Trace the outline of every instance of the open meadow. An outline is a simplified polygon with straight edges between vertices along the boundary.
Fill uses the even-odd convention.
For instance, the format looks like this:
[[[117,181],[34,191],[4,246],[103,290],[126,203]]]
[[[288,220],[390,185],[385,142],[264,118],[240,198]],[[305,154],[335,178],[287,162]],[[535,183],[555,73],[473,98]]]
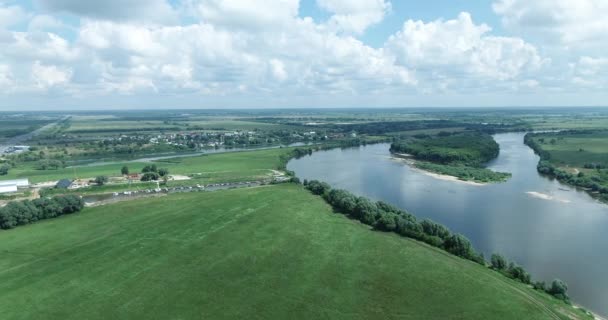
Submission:
[[[395,319],[566,319],[583,317],[571,307],[475,263],[461,259],[429,246],[391,234],[370,231],[368,227],[333,212],[322,199],[312,195],[298,185],[282,185],[204,193],[178,194],[86,209],[81,213],[0,232],[0,307],[3,319],[229,319],[243,318],[276,319],[368,319],[372,318]]]
[[[192,175],[205,183],[222,182],[249,181],[267,177],[272,174],[272,170],[277,169],[280,163],[280,155],[291,149],[285,148],[272,149],[214,154],[189,157],[175,158],[150,162],[120,162],[90,166],[60,168],[56,170],[39,170],[32,166],[23,165],[13,169],[3,178],[28,178],[34,183],[48,181],[54,181],[66,178],[72,179],[79,178],[93,178],[97,176],[120,176],[122,167],[127,165],[133,173],[140,172],[142,168],[152,163],[161,168],[168,168],[171,174]]]

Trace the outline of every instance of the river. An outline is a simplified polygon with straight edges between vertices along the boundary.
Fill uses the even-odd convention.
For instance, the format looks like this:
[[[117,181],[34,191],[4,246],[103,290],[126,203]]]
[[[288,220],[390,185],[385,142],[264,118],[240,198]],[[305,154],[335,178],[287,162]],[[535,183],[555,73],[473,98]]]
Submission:
[[[512,178],[505,183],[477,186],[459,182],[441,180],[412,168],[403,162],[392,158],[387,144],[378,144],[356,148],[321,151],[308,156],[290,161],[287,168],[295,172],[300,179],[316,179],[357,194],[391,203],[422,218],[430,218],[469,238],[476,248],[488,258],[495,251],[525,267],[536,280],[543,280],[549,283],[556,277],[568,282],[570,296],[574,301],[599,314],[608,315],[608,206],[597,201],[584,192],[539,175],[535,169],[540,158],[523,143],[523,133],[506,133],[493,136],[501,148],[499,156],[488,164],[490,169],[513,173]]]

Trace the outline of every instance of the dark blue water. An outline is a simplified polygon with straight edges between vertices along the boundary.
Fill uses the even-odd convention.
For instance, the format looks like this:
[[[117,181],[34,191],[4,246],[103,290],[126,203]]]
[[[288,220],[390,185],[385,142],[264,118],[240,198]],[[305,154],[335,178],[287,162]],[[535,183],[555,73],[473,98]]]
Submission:
[[[534,279],[550,282],[556,277],[568,282],[570,296],[578,303],[603,315],[608,315],[608,206],[597,201],[585,193],[539,175],[535,169],[539,159],[532,150],[523,144],[523,133],[507,133],[494,136],[501,148],[500,156],[488,165],[495,171],[512,172],[512,178],[506,183],[477,186],[459,182],[441,180],[414,169],[403,162],[391,158],[388,144],[380,144],[357,148],[324,151],[289,162],[288,169],[294,171],[300,179],[315,179],[325,181],[333,186],[378,200],[383,200],[405,209],[419,217],[429,218],[447,226],[454,232],[461,233],[470,239],[476,248],[488,257],[495,251],[522,265],[532,274]]]

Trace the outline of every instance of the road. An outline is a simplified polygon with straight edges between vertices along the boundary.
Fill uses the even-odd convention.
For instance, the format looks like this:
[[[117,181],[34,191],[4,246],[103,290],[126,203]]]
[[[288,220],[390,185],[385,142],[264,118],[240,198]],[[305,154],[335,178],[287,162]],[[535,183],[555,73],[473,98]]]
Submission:
[[[49,124],[48,124],[40,128],[28,133],[11,138],[5,142],[0,146],[0,155],[5,153],[8,148],[12,146],[20,145],[27,141],[33,137],[51,128],[61,122],[69,119],[69,115],[57,121]]]

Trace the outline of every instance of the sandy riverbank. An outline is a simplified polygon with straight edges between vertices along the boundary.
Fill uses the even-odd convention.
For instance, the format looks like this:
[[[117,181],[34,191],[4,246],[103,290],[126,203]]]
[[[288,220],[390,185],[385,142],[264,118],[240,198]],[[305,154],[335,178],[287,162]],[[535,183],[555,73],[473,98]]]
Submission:
[[[557,198],[551,195],[539,192],[533,191],[532,191],[525,192],[532,197],[545,200],[552,201],[557,201],[563,203],[570,203],[571,201],[569,200]]]
[[[454,176],[441,174],[421,169],[415,166],[415,161],[411,157],[411,155],[405,154],[394,154],[397,156],[392,156],[391,159],[407,164],[412,169],[418,172],[436,179],[453,182],[465,184],[473,186],[485,186],[489,183],[481,183],[472,181],[468,181],[462,180]]]

